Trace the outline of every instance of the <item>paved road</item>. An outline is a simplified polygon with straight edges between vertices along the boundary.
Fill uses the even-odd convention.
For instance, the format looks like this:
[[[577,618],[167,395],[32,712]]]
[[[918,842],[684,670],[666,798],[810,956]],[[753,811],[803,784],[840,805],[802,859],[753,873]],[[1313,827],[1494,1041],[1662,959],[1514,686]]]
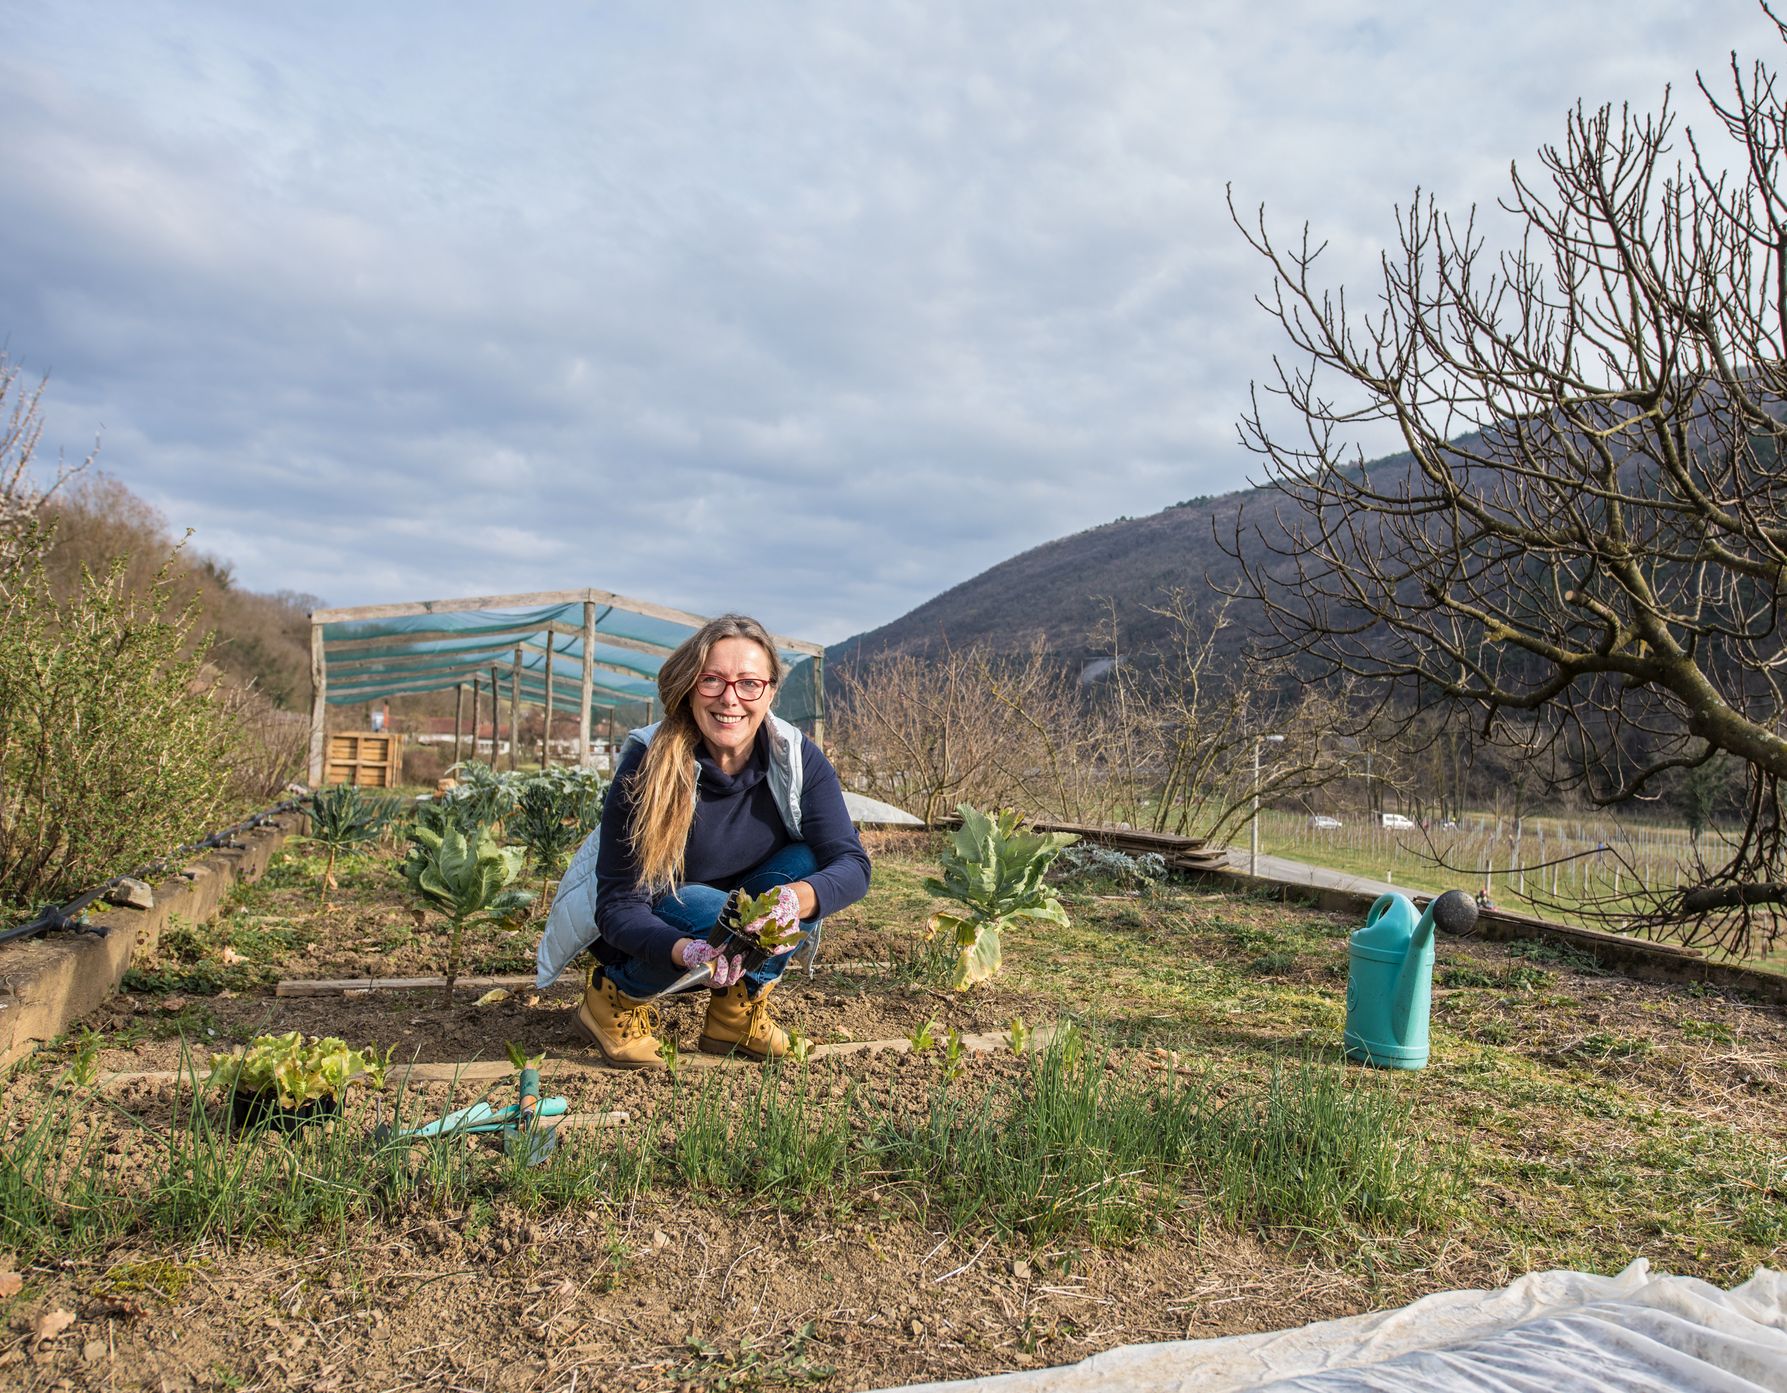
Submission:
[[[1374,896],[1393,891],[1406,895],[1424,892],[1323,867],[1279,856],[1261,854],[1258,859],[1258,873],[1262,878],[1323,888],[1330,888]],[[1228,865],[1231,870],[1244,874],[1249,872],[1249,855],[1245,849],[1230,848]]]

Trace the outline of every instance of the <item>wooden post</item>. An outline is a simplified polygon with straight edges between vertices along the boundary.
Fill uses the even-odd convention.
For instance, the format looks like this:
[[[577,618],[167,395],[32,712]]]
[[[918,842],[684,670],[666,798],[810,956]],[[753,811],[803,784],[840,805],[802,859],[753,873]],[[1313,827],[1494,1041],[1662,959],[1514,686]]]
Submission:
[[[518,767],[520,726],[520,699],[522,660],[522,647],[518,643],[514,649],[511,677],[509,712],[510,720],[510,770],[514,771]]]
[[[555,637],[548,631],[544,667],[544,707],[541,752],[541,765],[542,771],[550,766],[550,739],[553,709],[553,656],[555,644]]]
[[[498,685],[498,666],[493,663],[490,670],[491,694],[491,719],[492,731],[490,767],[494,770],[497,766],[501,709]]]
[[[822,654],[815,654],[812,659],[814,671],[814,713],[811,737],[815,744],[823,751],[825,738],[824,662]]]
[[[583,646],[579,711],[579,767],[588,768],[594,762],[591,738],[596,610],[595,602],[585,600],[583,607]]]
[[[454,718],[453,763],[458,764],[461,759],[461,734],[465,689],[465,683],[461,680],[456,686],[456,694]]]
[[[323,625],[312,620],[310,642],[311,674],[313,685],[313,701],[309,739],[307,772],[308,782],[313,789],[321,788],[324,772],[324,756],[326,737],[326,703],[327,687],[323,632]]]

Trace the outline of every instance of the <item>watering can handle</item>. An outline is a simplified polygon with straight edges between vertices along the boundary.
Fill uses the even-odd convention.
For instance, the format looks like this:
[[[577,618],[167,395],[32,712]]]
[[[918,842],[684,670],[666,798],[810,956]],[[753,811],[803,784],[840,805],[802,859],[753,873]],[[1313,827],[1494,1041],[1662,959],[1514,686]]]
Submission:
[[[1375,901],[1368,913],[1366,921],[1367,927],[1377,922],[1391,908],[1397,897],[1395,893],[1385,893]]]

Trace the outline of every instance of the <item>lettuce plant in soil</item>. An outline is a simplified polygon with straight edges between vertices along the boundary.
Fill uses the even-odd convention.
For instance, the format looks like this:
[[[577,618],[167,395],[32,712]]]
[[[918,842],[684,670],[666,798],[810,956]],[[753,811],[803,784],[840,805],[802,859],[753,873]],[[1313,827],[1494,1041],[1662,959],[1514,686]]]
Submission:
[[[419,824],[412,829],[402,874],[419,900],[446,916],[449,940],[443,1005],[450,1004],[459,969],[464,931],[469,926],[511,922],[523,914],[533,901],[533,892],[510,888],[522,869],[524,848],[501,846],[488,827],[476,826],[468,833],[451,824],[439,830]]]
[[[949,932],[956,950],[951,986],[959,991],[991,978],[1002,966],[1001,933],[1008,923],[1020,919],[1032,919],[1067,927],[1068,921],[1053,887],[1045,882],[1044,875],[1063,850],[1077,840],[1072,834],[1024,832],[1021,815],[1007,808],[988,816],[967,803],[959,806],[962,822],[940,859],[942,875],[925,879],[925,888],[935,895],[955,901],[961,910],[932,914],[928,933]]]
[[[391,1050],[381,1058],[373,1046],[355,1050],[335,1037],[320,1038],[296,1032],[256,1036],[246,1047],[212,1056],[206,1084],[230,1092],[240,1119],[247,1120],[280,1112],[301,1117],[312,1113],[337,1111],[348,1086],[363,1079],[375,1088],[383,1086]]]

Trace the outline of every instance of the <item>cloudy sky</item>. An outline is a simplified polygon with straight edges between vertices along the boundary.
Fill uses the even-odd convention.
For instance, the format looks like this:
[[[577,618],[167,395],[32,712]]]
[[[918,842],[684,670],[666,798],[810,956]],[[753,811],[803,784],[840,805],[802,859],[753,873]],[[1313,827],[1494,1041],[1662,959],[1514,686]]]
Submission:
[[[1361,281],[1416,185],[1457,206],[1493,199],[1579,98],[1653,106],[1672,81],[1685,114],[1700,116],[1692,73],[1781,48],[1749,0],[1511,0],[1475,8],[1416,1],[940,0],[304,5],[0,0],[0,340],[33,377],[48,371],[46,445],[77,455],[101,432],[103,464],[257,588],[309,591],[332,605],[594,585],[703,612],[742,607],[784,631],[829,642],[884,622],[997,561],[1058,535],[1247,482],[1233,421],[1279,342],[1252,300],[1270,281],[1227,220],[1224,184],[1288,232],[1307,218],[1331,244],[1332,277]]]

